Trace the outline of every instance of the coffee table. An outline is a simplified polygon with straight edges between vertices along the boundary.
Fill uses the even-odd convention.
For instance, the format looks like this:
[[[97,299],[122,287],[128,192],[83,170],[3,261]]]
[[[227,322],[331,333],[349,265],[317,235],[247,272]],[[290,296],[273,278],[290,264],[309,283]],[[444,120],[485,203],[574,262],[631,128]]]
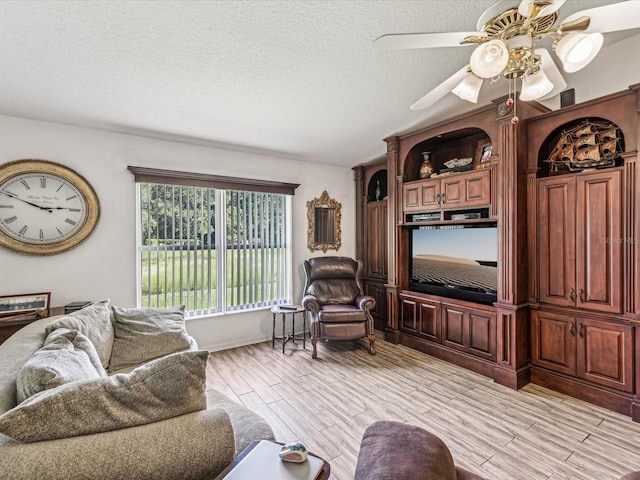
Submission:
[[[231,476],[233,471],[241,466],[246,467],[242,462],[245,461],[252,462],[252,457],[248,454],[262,442],[257,439],[244,449],[230,465],[217,476],[214,480],[221,480]],[[259,465],[260,476],[262,475],[261,479],[268,479],[272,480],[276,478],[271,472],[276,471],[276,468],[284,462],[275,454]],[[330,464],[316,455],[309,453],[309,455],[322,461],[322,467],[318,474],[314,478],[296,477],[302,480],[328,480],[330,476]],[[261,441],[276,445],[279,447],[284,444],[280,442]]]

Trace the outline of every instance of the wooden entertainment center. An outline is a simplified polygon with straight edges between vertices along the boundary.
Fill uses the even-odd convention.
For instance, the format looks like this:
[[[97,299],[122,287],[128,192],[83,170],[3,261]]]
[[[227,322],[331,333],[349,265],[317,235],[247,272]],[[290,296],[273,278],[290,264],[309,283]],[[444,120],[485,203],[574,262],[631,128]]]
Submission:
[[[519,124],[511,123],[513,112],[504,99],[409,134],[387,138],[387,160],[354,167],[357,198],[357,256],[364,261],[365,286],[387,310],[377,309],[376,326],[384,329],[386,341],[403,344],[493,378],[497,383],[516,389],[531,381],[633,417],[640,422],[640,374],[640,288],[635,288],[640,271],[638,244],[640,224],[636,218],[640,212],[637,140],[639,132],[640,86],[552,112],[536,102],[518,102]],[[460,228],[472,224],[497,226],[497,301],[483,303],[415,290],[411,281],[411,232],[417,228]],[[606,168],[566,168],[550,162],[567,131],[593,122],[615,126],[617,154]],[[473,157],[473,165],[467,170],[419,178],[424,151],[438,173],[449,159]],[[386,178],[383,203],[372,193],[382,177]],[[491,156],[480,164],[479,151],[491,144]],[[592,145],[587,136],[578,142]],[[379,225],[386,214],[386,229]]]

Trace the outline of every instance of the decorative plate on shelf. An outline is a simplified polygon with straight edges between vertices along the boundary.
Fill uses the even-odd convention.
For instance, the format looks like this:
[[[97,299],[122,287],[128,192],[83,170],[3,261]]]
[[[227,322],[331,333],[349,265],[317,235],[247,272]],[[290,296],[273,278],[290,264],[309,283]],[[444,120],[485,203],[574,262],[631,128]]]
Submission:
[[[473,162],[473,158],[471,157],[467,157],[469,158],[456,158],[449,160],[443,164],[448,168],[451,169],[456,167],[460,167],[468,165]]]

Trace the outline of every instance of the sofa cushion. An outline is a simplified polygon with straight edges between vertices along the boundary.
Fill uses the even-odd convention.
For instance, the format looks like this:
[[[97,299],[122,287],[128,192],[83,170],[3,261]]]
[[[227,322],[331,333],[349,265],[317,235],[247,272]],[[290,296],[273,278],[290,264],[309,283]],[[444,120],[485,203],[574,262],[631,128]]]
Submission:
[[[99,378],[107,375],[101,363],[95,348],[89,339],[78,331],[61,328],[55,330],[48,335],[43,345],[24,365],[18,373],[16,385],[17,389],[17,400],[19,404],[29,397],[43,390],[54,388],[69,382]]]
[[[177,307],[161,309],[148,309],[120,308],[112,307],[115,321],[114,326],[115,337],[109,366],[109,370],[112,372],[143,363],[161,356],[189,349],[191,345],[189,336],[186,330],[184,315],[184,307]]]
[[[73,382],[34,395],[0,417],[0,432],[20,442],[31,442],[97,433],[150,423],[206,408],[207,404],[205,395],[207,351],[189,351],[170,355],[148,363],[134,370],[129,374],[117,374],[109,377]]]
[[[94,303],[78,311],[68,315],[63,316],[47,326],[46,333],[47,335],[57,328],[66,328],[70,330],[77,330],[87,337],[93,344],[97,352],[102,364],[105,368],[109,365],[109,361],[114,340],[114,331],[111,319],[111,312],[109,308],[109,300],[107,299],[102,301]]]

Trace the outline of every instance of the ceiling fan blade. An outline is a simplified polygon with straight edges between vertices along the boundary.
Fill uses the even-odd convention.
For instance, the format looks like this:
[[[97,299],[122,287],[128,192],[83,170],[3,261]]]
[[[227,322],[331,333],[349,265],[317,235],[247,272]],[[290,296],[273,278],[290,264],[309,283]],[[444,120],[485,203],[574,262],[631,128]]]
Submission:
[[[552,57],[547,49],[542,48],[534,50],[536,54],[541,56],[541,68],[544,72],[549,80],[553,83],[554,87],[551,91],[542,97],[538,98],[538,100],[544,100],[552,97],[563,91],[567,86],[567,84],[558,68],[554,62]]]
[[[469,66],[467,65],[440,84],[410,107],[414,111],[426,108],[432,105],[442,98],[454,88],[468,75],[473,75],[469,71]]]
[[[542,8],[534,18],[536,18],[539,16],[544,16],[549,15],[555,12],[564,4],[566,0],[553,0],[549,6]],[[525,18],[529,16],[531,4],[535,3],[535,0],[522,0],[518,8],[518,12]]]
[[[585,32],[598,32],[602,33],[626,30],[640,28],[640,2],[636,0],[631,0],[593,8],[581,11],[571,15],[562,22],[564,24],[575,20],[583,16],[590,16],[590,23]]]
[[[389,34],[379,37],[374,40],[374,46],[380,50],[406,49],[423,48],[433,48],[461,46],[461,41],[468,36],[472,36],[487,37],[487,34],[482,32],[444,32],[440,33],[423,33],[401,34]]]
[[[518,6],[518,0],[499,0],[487,9],[479,18],[476,27],[478,31],[482,31],[483,27],[491,20],[502,13],[511,8]]]

